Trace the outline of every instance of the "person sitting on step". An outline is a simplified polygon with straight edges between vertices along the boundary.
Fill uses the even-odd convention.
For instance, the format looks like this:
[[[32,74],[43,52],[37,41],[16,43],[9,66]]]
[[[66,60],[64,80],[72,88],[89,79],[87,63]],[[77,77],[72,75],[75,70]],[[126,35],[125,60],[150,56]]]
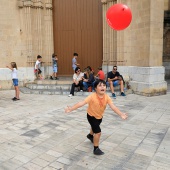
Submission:
[[[84,74],[81,72],[80,67],[76,67],[75,69],[75,73],[73,75],[73,85],[72,83],[70,94],[69,93],[68,97],[74,96],[74,93],[75,87],[80,87],[80,91],[83,91],[83,78]]]
[[[92,71],[91,69],[90,71],[91,66],[90,68],[88,67],[87,66],[86,71],[83,78],[83,86],[85,91],[87,91],[91,92],[92,90],[94,81],[95,81],[93,72]]]
[[[120,85],[121,95],[122,96],[126,96],[124,92],[124,87],[123,80],[120,74],[117,70],[117,66],[113,66],[113,70],[108,73],[108,79],[107,77],[108,82],[107,82],[109,85],[112,93],[112,97],[115,98],[116,98],[116,96],[114,90],[114,86],[116,86]]]

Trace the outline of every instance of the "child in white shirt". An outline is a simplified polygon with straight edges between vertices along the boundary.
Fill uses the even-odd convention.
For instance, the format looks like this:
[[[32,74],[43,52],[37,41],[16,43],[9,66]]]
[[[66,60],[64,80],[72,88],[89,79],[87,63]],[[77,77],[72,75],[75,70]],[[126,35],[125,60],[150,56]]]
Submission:
[[[11,99],[14,101],[20,100],[19,95],[18,79],[17,70],[17,66],[15,62],[11,62],[11,66],[5,66],[8,68],[12,70],[12,79],[15,90],[15,97]]]
[[[43,78],[43,76],[41,74],[42,72],[40,68],[41,68],[41,60],[42,58],[39,54],[37,57],[37,60],[35,64],[34,72],[37,78],[38,80],[38,78],[42,80]]]

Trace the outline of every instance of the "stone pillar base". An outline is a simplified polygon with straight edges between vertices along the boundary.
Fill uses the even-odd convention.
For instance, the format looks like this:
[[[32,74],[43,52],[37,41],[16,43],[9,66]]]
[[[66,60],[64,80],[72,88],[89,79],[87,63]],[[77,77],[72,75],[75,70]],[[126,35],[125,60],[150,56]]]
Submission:
[[[163,79],[165,79],[165,68],[161,66],[162,67],[137,67],[134,66],[130,67],[129,68],[130,85],[132,90],[135,94],[138,94],[146,96],[153,96],[166,94],[167,90],[167,82]]]
[[[124,77],[125,81],[128,81],[130,85],[130,89],[134,92],[133,93],[146,96],[153,96],[166,94],[167,90],[167,83],[165,80],[165,69],[163,66],[157,67],[146,67],[128,66],[118,66],[118,70],[123,77]],[[103,70],[107,76],[107,72],[112,71],[113,66],[111,66],[103,65]]]
[[[133,92],[133,93],[141,95],[150,97],[153,96],[162,95],[166,94],[167,90],[167,82],[165,81],[160,82],[148,83],[134,81],[130,81],[130,85]]]

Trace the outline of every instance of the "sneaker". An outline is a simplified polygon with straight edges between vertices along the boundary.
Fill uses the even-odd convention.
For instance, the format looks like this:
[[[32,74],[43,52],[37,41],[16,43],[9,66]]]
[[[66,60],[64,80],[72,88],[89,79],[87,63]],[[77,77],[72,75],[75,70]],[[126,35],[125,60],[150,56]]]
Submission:
[[[18,99],[15,97],[13,98],[11,99],[13,100]]]
[[[91,135],[89,134],[88,133],[87,137],[93,144],[93,137],[89,136]]]
[[[74,95],[70,94],[69,93],[68,97],[72,97]]]
[[[96,155],[103,155],[105,153],[103,152],[98,148],[94,151],[92,152]]]
[[[12,100],[15,101],[19,100],[21,99],[16,98]]]
[[[126,96],[124,92],[121,92],[121,96]]]
[[[55,80],[59,80],[59,78],[57,77],[55,77]]]
[[[80,92],[83,92],[83,90],[80,90]]]
[[[53,78],[54,77],[50,76],[50,79],[53,80]]]
[[[115,100],[116,98],[116,97],[115,93],[112,93],[112,96]]]

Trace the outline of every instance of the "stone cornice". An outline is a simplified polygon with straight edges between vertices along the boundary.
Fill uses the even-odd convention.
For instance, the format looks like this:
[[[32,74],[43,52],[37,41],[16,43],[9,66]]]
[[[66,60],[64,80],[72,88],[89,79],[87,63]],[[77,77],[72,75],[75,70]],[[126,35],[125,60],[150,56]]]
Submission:
[[[37,2],[35,2],[34,5],[35,8],[43,8],[43,2],[39,1]]]
[[[17,1],[18,5],[19,8],[23,8],[24,5],[23,0],[19,0]]]
[[[45,3],[45,8],[48,9],[52,9],[52,4],[50,3]]]
[[[32,0],[25,0],[24,2],[23,0],[23,5],[29,7],[33,7],[33,3]]]
[[[32,0],[18,0],[18,7],[21,8],[25,7],[40,8],[44,8],[44,2],[43,4],[42,0],[37,1],[39,2],[35,2]],[[47,8],[51,8],[53,6],[51,5],[50,7],[49,3],[47,6],[45,3],[45,7]]]
[[[109,2],[113,2],[117,0],[101,0],[102,4],[107,4]]]

